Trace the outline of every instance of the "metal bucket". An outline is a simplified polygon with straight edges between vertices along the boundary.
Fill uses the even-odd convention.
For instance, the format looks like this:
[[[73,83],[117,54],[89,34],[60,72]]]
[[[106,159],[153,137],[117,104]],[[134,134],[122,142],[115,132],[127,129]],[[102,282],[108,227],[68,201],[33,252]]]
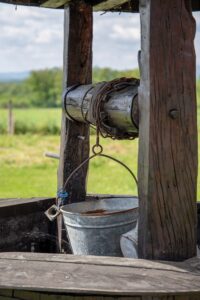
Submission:
[[[120,247],[120,239],[121,235],[133,229],[136,225],[138,214],[138,197],[121,197],[119,198],[111,198],[71,204],[61,207],[60,211],[62,212],[64,219],[64,223],[67,230],[73,253],[76,255],[88,255],[111,256],[123,256]]]

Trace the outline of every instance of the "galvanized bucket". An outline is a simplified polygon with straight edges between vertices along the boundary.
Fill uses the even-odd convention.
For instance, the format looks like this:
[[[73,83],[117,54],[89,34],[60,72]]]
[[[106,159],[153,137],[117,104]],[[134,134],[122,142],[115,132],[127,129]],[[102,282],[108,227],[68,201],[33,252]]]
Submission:
[[[119,198],[110,198],[71,204],[63,206],[60,210],[64,218],[64,222],[72,248],[73,254],[78,255],[88,255],[111,256],[123,256],[120,247],[120,239],[121,235],[133,229],[136,225],[138,214],[138,197],[121,197]]]
[[[121,235],[133,229],[136,225],[138,214],[138,197],[129,197],[125,196],[123,197],[111,197],[98,200],[69,204],[62,206],[62,204],[58,206],[54,205],[48,209],[45,213],[50,220],[54,220],[61,212],[64,218],[64,222],[71,246],[73,254],[78,255],[89,255],[112,256],[123,256],[120,247],[120,239]],[[117,159],[103,153],[103,148],[99,143],[99,137],[97,134],[97,141],[92,150],[93,154],[80,164],[68,177],[64,185],[64,191],[66,188],[68,183],[76,172],[92,159],[98,157],[102,157],[110,159],[118,163],[126,169],[133,178],[137,185],[137,180],[133,172],[122,162]]]

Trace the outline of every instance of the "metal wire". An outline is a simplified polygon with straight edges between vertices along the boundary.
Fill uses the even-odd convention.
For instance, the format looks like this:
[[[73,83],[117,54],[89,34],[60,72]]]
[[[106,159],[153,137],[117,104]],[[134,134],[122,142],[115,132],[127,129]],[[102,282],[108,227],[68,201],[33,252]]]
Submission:
[[[82,162],[77,168],[75,168],[66,180],[64,185],[63,190],[65,190],[70,180],[76,172],[80,169],[88,162],[94,158],[99,156],[100,157],[104,157],[112,160],[116,162],[122,166],[130,173],[134,180],[136,184],[137,187],[138,183],[137,179],[135,175],[131,170],[129,167],[119,160],[109,155],[101,153],[103,152],[103,147],[99,144],[98,133],[97,136],[97,140],[96,144],[92,147],[92,150],[93,154]]]
[[[103,109],[104,105],[108,100],[111,93],[115,91],[119,91],[131,85],[135,85],[139,80],[134,78],[128,78],[122,77],[124,78],[115,79],[111,81],[107,82],[103,82],[100,88],[99,87],[95,93],[94,93],[92,98],[94,99],[93,101],[92,112],[94,119],[95,119],[97,128],[99,128],[99,131],[102,137],[106,138],[108,137],[114,139],[131,139],[131,140],[139,136],[135,133],[130,134],[124,133],[124,134],[116,129],[116,128],[109,127],[105,122],[107,117],[106,116]]]

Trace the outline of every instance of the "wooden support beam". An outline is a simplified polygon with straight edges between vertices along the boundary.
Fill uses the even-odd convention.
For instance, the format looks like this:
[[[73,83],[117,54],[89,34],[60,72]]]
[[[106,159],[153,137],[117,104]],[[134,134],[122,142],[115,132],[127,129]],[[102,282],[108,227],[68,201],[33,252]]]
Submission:
[[[103,1],[99,3],[94,6],[94,11],[107,11],[111,9],[115,9],[113,8],[118,7],[127,2],[127,0],[105,0],[107,1]]]
[[[53,8],[57,8],[62,7],[66,4],[70,2],[70,0],[47,0],[49,1],[45,1],[41,6],[42,7]]]
[[[83,2],[75,1],[65,8],[64,33],[64,71],[63,88],[66,89],[66,87],[78,84],[84,84],[91,83],[92,79],[92,17],[92,7]],[[61,132],[60,155],[60,160],[58,174],[58,190],[63,189],[66,180],[73,170],[84,160],[89,156],[89,125],[71,121],[66,119],[65,113],[63,110],[62,117]],[[86,180],[88,167],[87,165],[79,171],[68,184],[67,191],[69,194],[68,203],[84,201],[86,194]],[[80,135],[85,138],[79,139]],[[60,231],[59,236],[62,235]]]
[[[145,258],[169,260],[183,260],[196,255],[196,197],[197,175],[197,130],[196,107],[195,76],[195,53],[194,48],[195,22],[191,14],[190,0],[170,0],[166,1],[154,0],[140,0],[141,25],[142,33],[140,62],[141,66],[141,82],[139,90],[140,129],[139,134],[139,190],[140,208],[139,231],[139,256]]]

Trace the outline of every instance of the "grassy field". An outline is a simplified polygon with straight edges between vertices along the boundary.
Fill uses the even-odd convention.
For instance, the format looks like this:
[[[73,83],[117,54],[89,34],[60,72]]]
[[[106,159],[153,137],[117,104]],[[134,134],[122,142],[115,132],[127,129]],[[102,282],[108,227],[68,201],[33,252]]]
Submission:
[[[59,136],[53,136],[25,135],[9,137],[5,135],[0,138],[0,197],[20,197],[43,196],[54,196],[56,193],[56,179],[58,160],[47,158],[43,155],[46,151],[58,153],[59,149]],[[136,194],[137,190],[132,178],[126,170],[114,162],[103,158],[99,158],[91,162],[88,181],[88,192],[101,193],[123,193],[128,194],[132,193]],[[137,169],[137,141],[121,141],[123,142],[104,140],[102,143],[106,152],[127,163],[136,173]],[[94,144],[94,135],[91,138],[91,144]]]
[[[59,134],[60,129],[61,109],[53,108],[29,108],[25,109],[13,109],[13,113],[15,125],[15,134],[23,134],[27,133],[36,134]],[[0,109],[0,134],[7,134],[8,113],[7,109]]]
[[[0,197],[21,197],[44,196],[55,196],[57,190],[56,183],[58,160],[46,158],[43,153],[47,152],[59,153],[59,134],[50,135],[50,131],[48,135],[34,134],[29,133],[24,135],[20,134],[12,136],[4,134],[0,136]],[[99,158],[91,162],[88,183],[88,192],[95,193],[137,194],[137,190],[131,177],[126,170],[112,161],[108,161],[105,159]],[[26,110],[15,110],[15,119],[25,123],[32,128],[37,127],[44,128],[50,124],[53,124],[59,127],[60,121],[60,110],[56,109],[30,109]],[[107,139],[102,141],[106,153],[110,154],[124,162],[137,174],[137,161],[138,141],[114,141]],[[5,110],[0,110],[0,119],[2,123],[7,124],[6,116],[7,114]],[[200,199],[200,181],[198,178],[198,199]],[[91,136],[91,145],[94,144],[94,136]]]

